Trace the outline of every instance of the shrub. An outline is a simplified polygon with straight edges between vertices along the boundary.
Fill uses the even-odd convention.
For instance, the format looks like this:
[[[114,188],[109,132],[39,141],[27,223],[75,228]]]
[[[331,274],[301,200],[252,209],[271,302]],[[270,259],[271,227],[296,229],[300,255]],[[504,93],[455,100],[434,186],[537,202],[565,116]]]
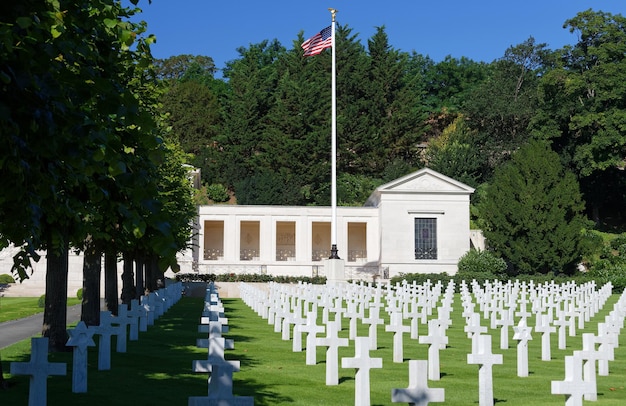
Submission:
[[[13,277],[11,275],[7,274],[0,274],[0,284],[16,283]]]
[[[44,308],[45,306],[45,295],[41,295],[38,300],[38,307],[40,308]]]
[[[626,233],[622,233],[613,239],[610,243],[611,248],[617,252],[617,255],[622,256],[626,256]]]
[[[459,259],[458,266],[458,274],[463,276],[467,279],[470,275],[487,275],[491,278],[496,278],[503,274],[507,268],[507,264],[503,259],[498,257],[490,251],[486,251],[471,249]]]
[[[622,293],[626,288],[626,264],[615,264],[613,265],[608,265],[602,268],[598,267],[584,274],[588,280],[595,280],[598,287],[602,286],[611,281],[613,288],[613,292]]]
[[[206,188],[206,192],[209,199],[210,199],[214,202],[219,203],[228,201],[230,198],[227,188],[221,184],[211,184]]]
[[[77,294],[76,294],[78,299],[81,300],[83,299],[83,288],[79,288],[81,289],[78,289]]]
[[[584,259],[588,262],[597,259],[600,254],[603,250],[604,246],[604,242],[601,234],[594,230],[584,229],[582,230],[581,251],[582,255]]]

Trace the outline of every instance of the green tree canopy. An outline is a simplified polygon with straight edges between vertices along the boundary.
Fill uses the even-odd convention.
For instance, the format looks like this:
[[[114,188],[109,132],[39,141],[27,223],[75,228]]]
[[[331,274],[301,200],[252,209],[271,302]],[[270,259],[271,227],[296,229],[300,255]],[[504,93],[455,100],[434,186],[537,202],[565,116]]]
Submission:
[[[546,50],[546,44],[537,44],[532,36],[522,43],[507,49],[503,57],[490,65],[486,78],[471,89],[463,103],[463,111],[467,118],[467,125],[476,132],[474,139],[480,154],[488,160],[490,170],[509,158],[510,153],[516,150],[530,138],[529,124],[537,109],[537,83],[549,63],[551,54]],[[485,176],[489,177],[489,172],[485,171]]]
[[[213,59],[207,56],[183,54],[164,59],[158,59],[154,61],[155,71],[157,78],[167,80],[180,80],[186,77],[192,76],[203,75],[207,73],[213,76],[217,71]]]
[[[582,212],[584,205],[575,176],[561,165],[558,155],[550,149],[546,142],[532,141],[513,154],[511,161],[496,170],[485,197],[481,200],[479,209],[484,223],[483,230],[489,245],[511,265],[514,274],[549,273],[572,273],[582,254],[580,248],[583,227],[587,224]]]
[[[579,178],[585,198],[590,205],[593,219],[600,222],[600,206],[622,207],[626,202],[622,191],[626,181],[623,170],[626,165],[626,86],[626,20],[623,16],[587,10],[566,21],[564,28],[578,35],[578,42],[572,46],[565,46],[560,52],[561,62],[543,76],[539,87],[540,107],[533,121],[533,133],[535,137],[552,140],[554,149],[559,153],[563,162],[575,172]],[[621,209],[612,213],[620,216]]]

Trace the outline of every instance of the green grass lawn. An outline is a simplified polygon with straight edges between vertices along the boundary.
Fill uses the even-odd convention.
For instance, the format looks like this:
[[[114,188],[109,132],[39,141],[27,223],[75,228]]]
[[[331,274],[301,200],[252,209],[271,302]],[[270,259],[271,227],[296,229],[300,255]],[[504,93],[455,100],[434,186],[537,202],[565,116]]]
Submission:
[[[2,297],[0,300],[0,323],[26,317],[43,312],[44,309],[38,306],[38,302],[39,298],[25,297]],[[76,298],[68,298],[67,302],[69,306],[79,304],[82,302]]]
[[[207,375],[191,373],[192,360],[206,358],[206,349],[196,349],[197,326],[202,308],[202,299],[184,298],[143,333],[137,342],[129,342],[126,354],[112,353],[111,371],[97,371],[97,349],[91,348],[89,354],[88,394],[71,393],[71,353],[55,353],[50,355],[51,362],[68,362],[68,376],[48,378],[49,405],[73,404],[106,405],[185,405],[189,396],[207,396]],[[340,384],[336,386],[325,386],[325,348],[318,348],[316,366],[305,366],[305,352],[293,353],[291,341],[281,341],[281,334],[238,299],[223,299],[231,331],[224,336],[235,340],[235,349],[226,353],[226,359],[241,360],[241,371],[234,374],[234,393],[241,396],[254,396],[255,405],[297,404],[302,405],[348,405],[354,403],[354,369],[339,369]],[[564,395],[550,395],[551,380],[564,380],[564,357],[581,348],[581,331],[574,337],[568,337],[566,350],[557,350],[557,334],[552,335],[552,361],[541,361],[541,337],[535,332],[529,346],[529,378],[516,377],[516,344],[510,331],[510,349],[499,350],[499,331],[493,331],[493,353],[503,354],[504,364],[493,366],[495,402],[504,405],[564,405]],[[467,365],[467,356],[471,348],[471,342],[463,331],[460,298],[455,295],[453,322],[448,330],[449,344],[440,354],[441,381],[429,381],[429,387],[445,389],[446,405],[478,405],[478,365]],[[392,363],[392,335],[379,326],[378,348],[370,356],[383,358],[383,369],[371,369],[371,405],[391,405],[391,388],[404,388],[408,386],[408,359],[427,359],[427,346],[409,338],[407,333],[404,338],[404,363]],[[597,377],[598,391],[597,405],[623,405],[626,401],[626,343],[622,335],[619,348],[615,351],[615,361],[610,363],[610,377]],[[9,376],[12,387],[0,392],[0,405],[27,405],[28,377]],[[31,344],[26,341],[4,349],[1,353],[5,372],[9,372],[9,361],[27,361]],[[614,294],[599,314],[586,327],[585,332],[596,332],[596,322],[602,321],[618,297]],[[354,357],[354,342],[349,347],[339,348],[340,357]],[[358,335],[367,336],[367,326],[360,326]],[[345,321],[342,336],[347,337],[349,324]],[[426,332],[426,326],[420,324],[420,332]],[[481,322],[488,327],[488,319]]]

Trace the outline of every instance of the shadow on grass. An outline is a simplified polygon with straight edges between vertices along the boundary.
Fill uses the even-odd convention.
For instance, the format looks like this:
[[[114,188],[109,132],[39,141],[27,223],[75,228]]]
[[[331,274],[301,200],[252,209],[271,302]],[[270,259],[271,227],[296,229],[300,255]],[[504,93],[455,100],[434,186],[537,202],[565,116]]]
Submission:
[[[138,406],[173,405],[187,404],[189,396],[206,396],[208,392],[208,374],[192,372],[192,361],[206,359],[208,350],[195,347],[197,338],[203,338],[204,334],[196,332],[203,306],[202,298],[183,298],[150,326],[147,332],[139,332],[139,341],[127,341],[127,353],[116,353],[116,338],[111,339],[111,370],[98,371],[98,347],[90,347],[88,353],[88,392],[81,394],[72,393],[72,353],[49,353],[48,362],[62,362],[67,364],[67,374],[63,376],[52,376],[48,378],[48,404],[85,404],[91,406],[109,406],[113,404]],[[10,362],[28,362],[30,358],[30,339],[2,349],[2,364],[9,389],[0,390],[0,405],[19,405],[28,403],[29,376],[9,376]],[[294,400],[273,391],[271,387],[254,380],[237,380],[236,372],[233,377],[233,391],[236,396],[254,396],[256,405],[269,405],[283,402],[288,403]],[[256,364],[254,360],[244,355],[236,355],[243,368]],[[226,338],[235,338],[235,343],[245,341],[247,337],[227,334]],[[235,326],[231,325],[231,330],[236,330]]]
[[[285,396],[273,390],[267,385],[265,385],[256,380],[251,380],[249,379],[244,381],[239,381],[236,383],[237,387],[237,395],[244,396],[253,396],[255,406],[266,406],[284,403],[294,403],[296,400],[288,396]]]
[[[340,378],[339,379],[339,384],[350,381],[354,381],[355,379],[354,377],[348,376],[344,376]]]

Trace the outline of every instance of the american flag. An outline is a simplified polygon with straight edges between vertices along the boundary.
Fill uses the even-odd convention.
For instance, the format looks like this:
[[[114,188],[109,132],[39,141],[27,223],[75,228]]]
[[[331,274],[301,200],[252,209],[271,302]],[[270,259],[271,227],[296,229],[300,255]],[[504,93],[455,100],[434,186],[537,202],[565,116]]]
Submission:
[[[312,37],[302,43],[301,47],[304,49],[304,56],[311,56],[319,54],[325,49],[331,47],[332,43],[331,26],[328,26]]]

